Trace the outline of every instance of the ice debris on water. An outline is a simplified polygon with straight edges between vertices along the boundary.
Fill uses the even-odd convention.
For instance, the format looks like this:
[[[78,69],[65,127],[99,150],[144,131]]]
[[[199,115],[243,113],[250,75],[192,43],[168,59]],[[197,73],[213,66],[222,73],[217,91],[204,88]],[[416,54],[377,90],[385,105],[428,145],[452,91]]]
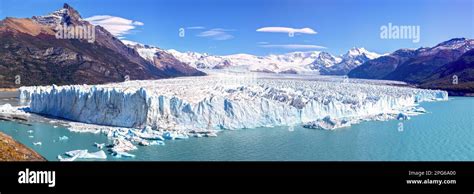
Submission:
[[[69,157],[67,157],[65,158],[60,155],[57,156],[58,160],[63,161],[73,161],[77,159],[105,159],[107,158],[106,153],[102,150],[96,152],[90,153],[89,153],[87,149],[83,150],[74,150],[66,152],[65,155]]]
[[[34,142],[33,145],[37,146],[41,146],[42,144],[42,142]]]
[[[117,158],[134,158],[135,156],[136,155],[132,154],[126,152],[116,151],[117,152],[113,152],[112,156],[113,156]]]
[[[66,141],[70,138],[66,136],[61,136],[60,138],[59,136],[59,141]]]

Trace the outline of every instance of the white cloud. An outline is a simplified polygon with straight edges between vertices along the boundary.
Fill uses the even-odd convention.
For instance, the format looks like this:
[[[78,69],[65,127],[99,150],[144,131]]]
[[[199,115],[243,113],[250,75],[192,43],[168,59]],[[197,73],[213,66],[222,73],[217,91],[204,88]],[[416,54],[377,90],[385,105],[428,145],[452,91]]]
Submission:
[[[286,27],[264,27],[256,30],[258,32],[263,32],[280,33],[287,33],[287,34],[291,32],[295,33],[308,34],[317,34],[317,32],[310,28],[303,28],[299,29]]]
[[[186,29],[193,30],[202,30],[206,28],[203,26],[192,26],[190,27],[186,27]]]
[[[262,44],[264,45],[259,45],[260,47],[267,48],[275,48],[292,49],[290,50],[297,49],[326,49],[326,47],[317,45],[298,44],[297,44]]]
[[[196,36],[201,37],[210,38],[214,40],[225,40],[232,39],[234,36],[228,33],[230,31],[234,31],[234,30],[218,28],[213,28],[215,29],[211,29],[200,33]]]
[[[84,19],[95,25],[99,25],[103,27],[115,36],[121,38],[122,35],[128,34],[134,29],[138,26],[143,26],[144,24],[145,23],[139,21],[135,21],[115,16],[105,15],[97,15]]]
[[[145,24],[143,22],[135,21],[134,20],[133,24],[138,26],[142,26]]]

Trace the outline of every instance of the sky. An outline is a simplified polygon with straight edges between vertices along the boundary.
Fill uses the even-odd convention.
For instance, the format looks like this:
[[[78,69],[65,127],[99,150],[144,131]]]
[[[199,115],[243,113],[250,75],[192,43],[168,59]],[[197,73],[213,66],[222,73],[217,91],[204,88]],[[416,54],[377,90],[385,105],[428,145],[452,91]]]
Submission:
[[[353,47],[363,47],[370,51],[381,53],[389,53],[401,48],[430,47],[447,40],[458,37],[474,38],[474,1],[470,0],[321,0],[127,0],[52,0],[48,1],[28,0],[0,0],[0,20],[8,16],[21,18],[47,14],[62,7],[65,2],[75,8],[82,16],[95,24],[101,25],[122,39],[157,46],[164,49],[175,49],[179,51],[203,52],[218,55],[245,53],[257,55],[278,54],[297,51],[310,51],[314,50],[325,51],[335,55],[343,54]],[[409,32],[404,31],[406,36],[396,36],[397,28],[390,28],[390,36],[382,36],[382,31],[390,26],[413,30]]]

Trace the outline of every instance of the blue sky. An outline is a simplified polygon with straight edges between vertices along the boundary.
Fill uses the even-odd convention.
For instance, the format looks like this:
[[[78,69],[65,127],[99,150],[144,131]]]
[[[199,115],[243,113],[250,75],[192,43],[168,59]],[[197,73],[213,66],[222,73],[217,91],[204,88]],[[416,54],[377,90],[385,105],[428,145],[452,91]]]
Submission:
[[[167,49],[202,52],[221,55],[225,54],[246,53],[259,55],[274,54],[296,51],[321,50],[337,55],[342,54],[352,47],[363,47],[370,51],[381,53],[391,52],[400,48],[416,48],[424,46],[433,46],[440,42],[456,37],[464,37],[471,38],[474,33],[474,4],[472,0],[339,0],[144,0],[69,0],[40,1],[36,0],[0,0],[0,19],[7,16],[18,17],[30,17],[34,15],[44,15],[58,9],[66,2],[79,11],[83,18],[89,18],[93,16],[106,16],[102,22],[117,21],[123,22],[116,31],[125,39],[152,45]],[[420,41],[415,43],[410,39],[380,39],[381,27],[390,23],[394,25],[420,26]],[[179,36],[179,28],[184,28],[184,37]],[[294,36],[290,37],[287,31],[293,31]]]

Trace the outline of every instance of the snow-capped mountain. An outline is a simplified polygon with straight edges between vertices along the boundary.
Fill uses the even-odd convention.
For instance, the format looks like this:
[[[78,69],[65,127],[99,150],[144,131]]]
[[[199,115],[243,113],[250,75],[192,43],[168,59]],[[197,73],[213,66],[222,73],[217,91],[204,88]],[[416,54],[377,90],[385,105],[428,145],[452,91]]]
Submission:
[[[455,38],[450,40],[440,43],[433,47],[425,47],[417,49],[400,49],[392,53],[385,55],[374,60],[370,60],[354,69],[349,73],[350,77],[369,79],[379,79],[403,81],[418,84],[433,74],[438,69],[444,65],[456,60],[468,51],[474,48],[474,39],[459,38]]]
[[[341,58],[332,56],[332,55],[326,52],[321,52],[319,55],[312,63],[308,64],[308,68],[313,69],[311,70],[316,70],[320,71],[321,69],[325,69],[335,65],[336,64],[340,63],[342,60]]]
[[[196,68],[209,69],[220,69],[228,67],[238,67],[236,66],[244,67],[250,71],[267,72],[272,72],[276,73],[288,71],[298,71],[296,72],[312,71],[305,66],[317,59],[320,53],[319,51],[303,52],[295,52],[278,55],[257,56],[248,54],[237,54],[221,56],[211,55],[205,53],[187,52],[183,53],[175,50],[169,50],[167,51],[180,60]]]
[[[126,41],[121,41],[130,48],[132,48],[143,58],[149,62],[153,64],[159,69],[169,72],[179,72],[184,73],[191,76],[200,76],[206,74],[202,72],[177,59],[173,55],[166,51],[154,46],[151,46],[124,40]]]
[[[341,57],[341,61],[338,63],[334,65],[327,68],[323,68],[321,71],[321,74],[330,75],[345,75],[351,71],[351,70],[368,61],[379,57],[380,55],[376,53],[367,51],[365,48],[356,48],[354,47]]]
[[[220,69],[230,67],[245,67],[248,71],[279,73],[316,73],[336,75],[344,75],[354,68],[367,61],[381,56],[379,54],[370,52],[363,48],[353,48],[342,56],[334,56],[326,52],[317,51],[299,52],[294,52],[278,55],[272,54],[264,56],[258,56],[247,54],[239,54],[220,56],[214,55],[210,55],[206,53],[188,52],[180,52],[176,50],[167,50],[167,52],[171,54],[181,61],[199,69]]]
[[[63,23],[67,23],[68,24],[74,21],[82,22],[84,21],[77,11],[69,5],[65,4],[62,8],[44,16],[33,16],[32,19],[37,22],[43,25],[51,26],[55,26],[59,25]]]

